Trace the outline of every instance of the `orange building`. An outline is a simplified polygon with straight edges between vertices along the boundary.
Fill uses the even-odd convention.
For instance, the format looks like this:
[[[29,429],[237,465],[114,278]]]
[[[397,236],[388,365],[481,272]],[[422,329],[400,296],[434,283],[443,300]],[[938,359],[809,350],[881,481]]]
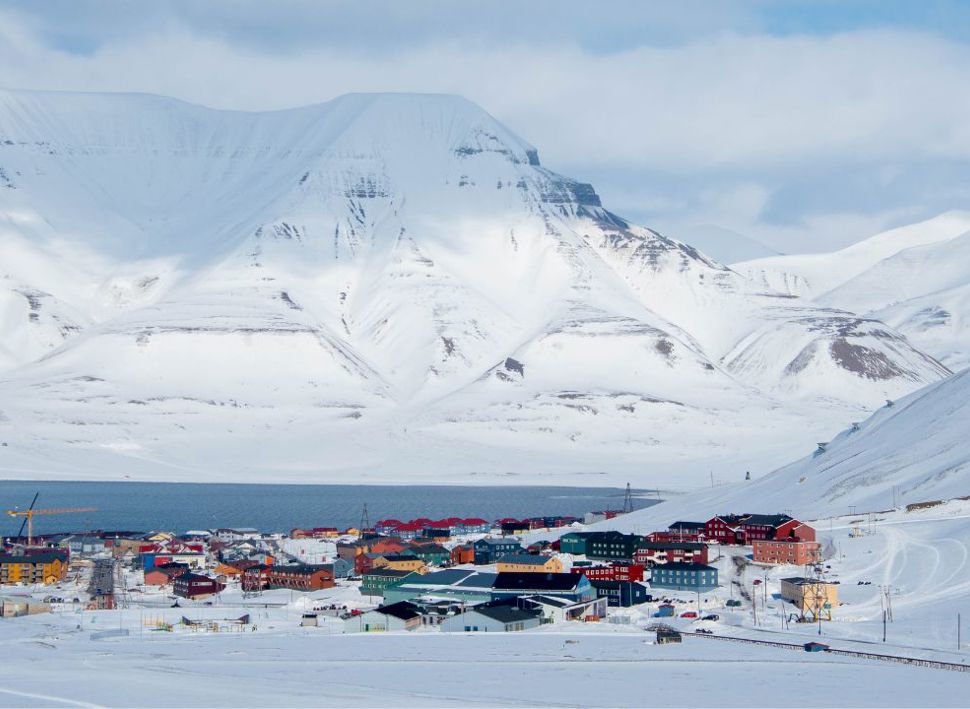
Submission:
[[[68,558],[65,552],[50,552],[29,554],[21,556],[11,555],[0,556],[0,584],[4,585],[23,584],[40,584],[49,585],[62,581],[68,570]]]
[[[820,561],[820,546],[818,542],[812,541],[790,541],[756,540],[752,543],[753,549],[753,560],[758,563],[769,564],[804,565]]]

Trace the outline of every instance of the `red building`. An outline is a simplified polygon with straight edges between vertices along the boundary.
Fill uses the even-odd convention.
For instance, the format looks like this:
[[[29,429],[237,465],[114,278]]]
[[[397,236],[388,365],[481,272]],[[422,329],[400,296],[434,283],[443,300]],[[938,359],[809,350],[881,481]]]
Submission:
[[[671,563],[708,564],[708,544],[697,542],[660,542],[644,541],[634,553],[634,562],[647,567]]]
[[[301,591],[310,591],[331,588],[335,585],[333,570],[333,566],[329,564],[323,565],[294,564],[285,566],[273,566],[268,569],[268,583],[270,588],[280,588]]]
[[[724,515],[714,517],[706,522],[704,532],[707,539],[720,544],[727,545],[742,544],[743,534],[740,530],[741,517],[737,515]]]
[[[639,563],[613,562],[607,565],[573,566],[570,573],[585,575],[589,580],[624,581],[638,582],[644,580],[645,566]]]
[[[804,541],[815,541],[815,530],[785,514],[764,515],[760,514],[743,514],[741,515],[725,515],[714,517],[705,524],[705,533],[709,539],[721,544],[742,545],[751,544],[755,541],[793,539]]]
[[[474,564],[474,547],[470,544],[466,545],[458,545],[451,550],[451,561],[452,565],[467,564]]]
[[[264,590],[269,587],[269,579],[271,566],[263,564],[256,564],[243,570],[241,577],[241,586],[243,591],[248,592],[256,592]]]
[[[173,591],[175,595],[185,598],[192,599],[199,599],[208,597],[219,593],[224,589],[224,585],[220,583],[216,580],[203,575],[191,573],[184,573],[173,580]]]

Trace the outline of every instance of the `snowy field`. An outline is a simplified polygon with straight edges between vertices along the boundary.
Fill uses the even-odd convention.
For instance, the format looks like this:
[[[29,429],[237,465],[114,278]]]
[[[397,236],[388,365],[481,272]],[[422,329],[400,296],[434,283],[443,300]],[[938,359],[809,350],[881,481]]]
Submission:
[[[606,625],[570,625],[570,631],[534,632],[504,635],[446,635],[435,632],[336,636],[318,628],[260,626],[257,633],[190,635],[133,631],[128,638],[93,640],[87,627],[77,631],[73,616],[37,616],[3,624],[2,640],[6,668],[0,683],[0,706],[72,706],[97,705],[188,706],[287,705],[298,706],[778,706],[780,702],[816,706],[966,706],[966,674],[687,638],[682,645],[655,646],[652,633]]]

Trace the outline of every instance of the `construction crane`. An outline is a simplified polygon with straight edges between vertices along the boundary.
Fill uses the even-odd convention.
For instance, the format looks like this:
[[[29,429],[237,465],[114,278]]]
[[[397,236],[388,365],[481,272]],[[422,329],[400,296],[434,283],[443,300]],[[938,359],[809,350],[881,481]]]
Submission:
[[[35,495],[31,504],[27,510],[7,510],[6,515],[13,517],[23,517],[28,530],[28,546],[33,544],[32,520],[35,515],[54,515],[68,513],[95,512],[97,508],[90,507],[62,508],[34,509],[34,505],[37,500],[39,493]],[[22,536],[24,526],[22,523],[18,538]]]

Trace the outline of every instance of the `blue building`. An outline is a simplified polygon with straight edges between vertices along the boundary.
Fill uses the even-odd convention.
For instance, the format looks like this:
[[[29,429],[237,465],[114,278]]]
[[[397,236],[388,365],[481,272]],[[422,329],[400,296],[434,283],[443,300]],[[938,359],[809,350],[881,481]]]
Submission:
[[[712,590],[718,586],[718,572],[716,568],[707,565],[686,563],[670,563],[656,566],[651,571],[651,587],[683,591],[693,591],[704,592]]]
[[[517,539],[486,539],[476,540],[473,545],[474,557],[474,565],[485,565],[495,563],[501,558],[508,555],[522,553],[525,551]]]
[[[608,606],[615,607],[628,607],[646,602],[649,598],[646,587],[640,583],[627,581],[597,580],[593,579],[590,583],[599,598],[606,598]]]

